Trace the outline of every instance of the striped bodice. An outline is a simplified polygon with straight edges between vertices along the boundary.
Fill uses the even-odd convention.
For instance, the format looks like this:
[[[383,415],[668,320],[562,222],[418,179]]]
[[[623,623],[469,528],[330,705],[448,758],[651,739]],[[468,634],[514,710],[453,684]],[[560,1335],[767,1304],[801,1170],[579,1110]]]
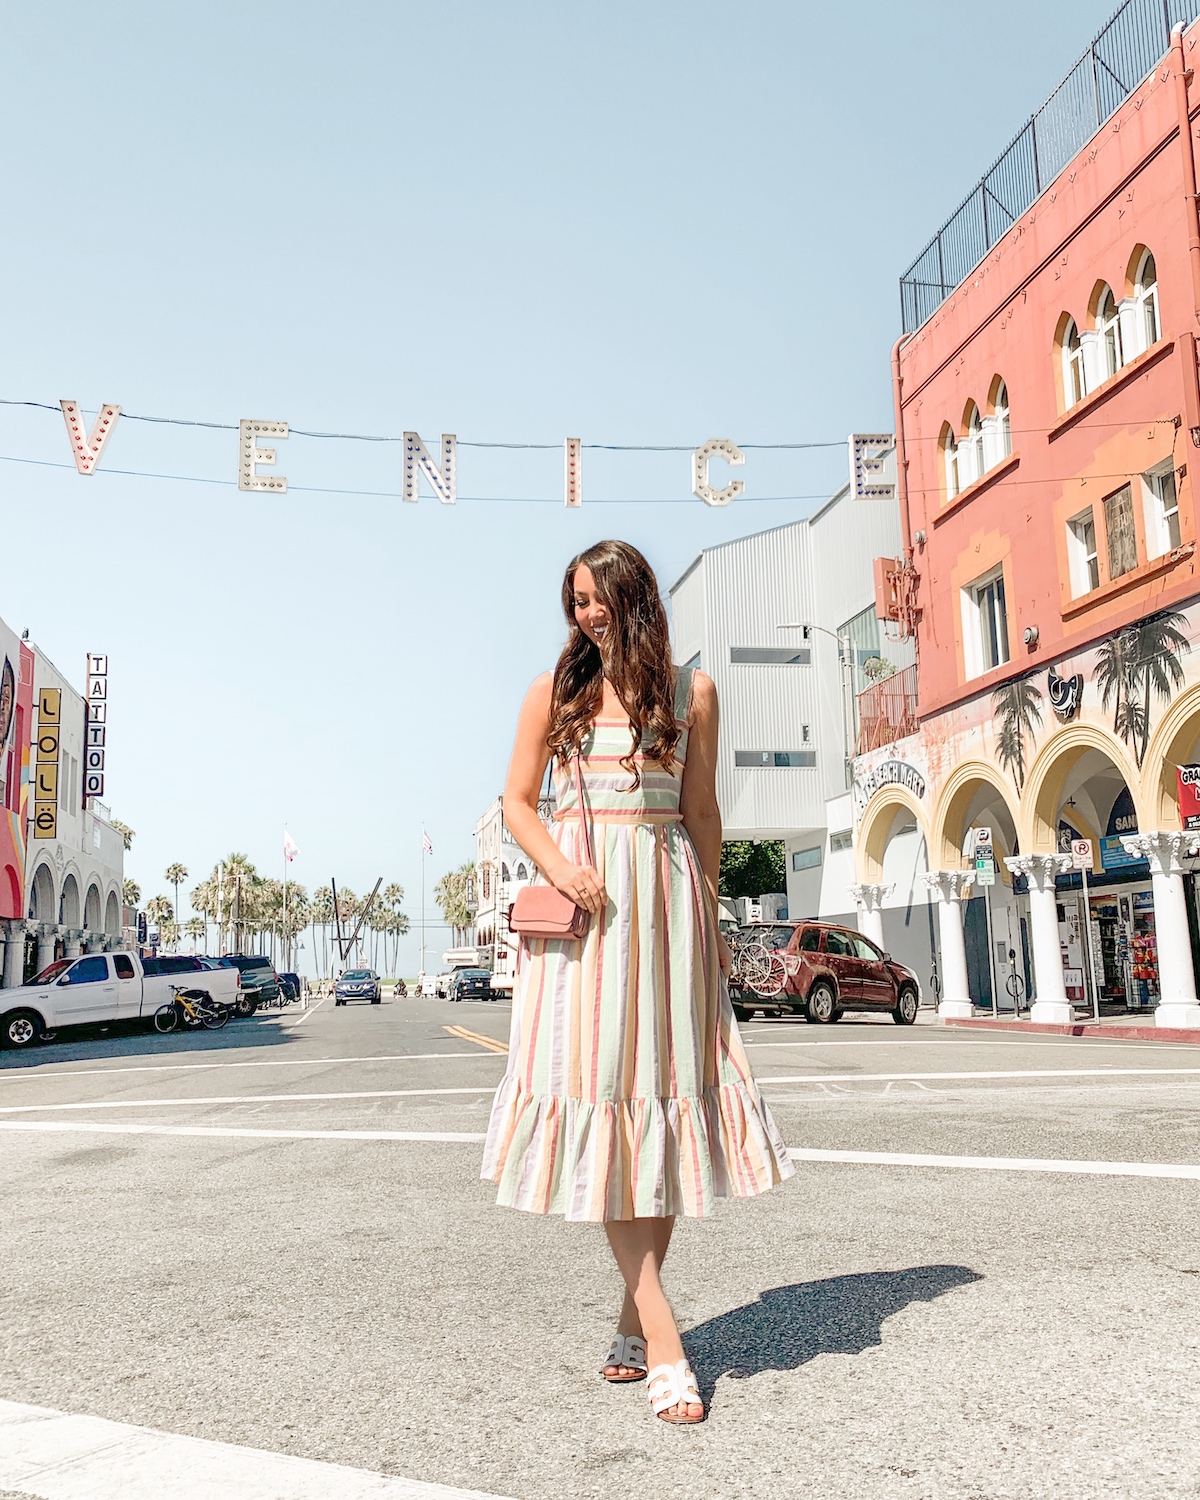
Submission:
[[[581,768],[587,811],[592,821],[599,823],[673,823],[681,821],[680,796],[688,739],[687,718],[690,695],[692,668],[678,668],[674,712],[682,733],[674,754],[674,764],[669,772],[639,751],[634,758],[642,778],[635,788],[631,774],[620,762],[630,754],[632,729],[627,718],[598,718],[584,737],[581,748]],[[572,767],[569,762],[555,764],[556,819],[576,818],[580,814]]]

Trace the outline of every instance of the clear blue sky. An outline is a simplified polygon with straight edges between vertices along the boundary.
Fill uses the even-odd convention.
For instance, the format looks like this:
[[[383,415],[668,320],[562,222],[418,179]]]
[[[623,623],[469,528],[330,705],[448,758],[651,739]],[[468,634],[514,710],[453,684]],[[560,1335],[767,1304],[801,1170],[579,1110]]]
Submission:
[[[946,3],[815,5],[788,0],[501,3],[79,4],[7,7],[0,28],[1,213],[0,396],[224,422],[262,416],[322,430],[502,441],[694,444],[712,435],[748,442],[843,440],[848,431],[891,428],[888,352],[898,332],[898,275],[1058,79],[1109,12],[1094,0],[1012,0],[1001,13]],[[284,822],[302,850],[293,872],[307,886],[398,879],[419,912],[422,822],[435,845],[429,878],[474,856],[473,824],[501,786],[517,707],[528,680],[552,664],[563,634],[557,599],[563,564],[579,546],[616,534],[644,548],[667,588],[701,547],[806,514],[813,501],[844,481],[844,450],[747,458],[747,500],[713,511],[690,499],[687,454],[586,455],[582,512],[561,509],[561,453],[460,451],[460,495],[551,502],[439,506],[300,489],[399,490],[399,447],[292,439],[278,447],[286,497],[236,491],[236,434],[121,422],[97,474],[0,461],[4,543],[0,614],[81,682],[88,649],[110,656],[108,803],[138,833],[127,867],[149,897],[175,858],[198,876],[235,848],[277,875]],[[0,457],[69,463],[64,425],[57,414],[0,407]],[[114,475],[114,468],[226,480],[224,485]]]

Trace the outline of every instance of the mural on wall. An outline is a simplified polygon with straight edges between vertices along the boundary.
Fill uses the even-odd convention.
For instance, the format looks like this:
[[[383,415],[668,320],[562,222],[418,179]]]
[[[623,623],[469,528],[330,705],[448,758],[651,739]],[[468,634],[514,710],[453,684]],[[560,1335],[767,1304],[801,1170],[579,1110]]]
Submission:
[[[996,739],[996,755],[1000,764],[1014,779],[1018,792],[1023,789],[1027,764],[1026,745],[1032,746],[1042,721],[1042,694],[1029,677],[1005,684],[991,695],[998,731]]]
[[[1122,744],[1140,771],[1145,765],[1151,739],[1163,714],[1181,693],[1200,684],[1200,606],[1200,602],[1183,611],[1159,612],[1081,652],[966,701],[925,721],[914,735],[855,759],[852,792],[856,827],[871,796],[884,784],[898,779],[894,767],[901,762],[909,774],[909,791],[924,780],[922,802],[932,815],[947,779],[964,760],[979,759],[1003,771],[1020,799],[1034,761],[1050,739],[1071,724],[1090,721]],[[1118,859],[1119,832],[1105,833],[1102,825],[1099,836],[1113,845],[1110,864]],[[1146,769],[1175,783],[1175,766]],[[1200,707],[1197,703],[1196,742],[1200,748]]]
[[[0,674],[0,755],[6,749],[14,715],[16,691],[15,673],[10,659],[6,656]]]
[[[1179,657],[1190,652],[1191,644],[1182,629],[1189,621],[1183,612],[1161,612],[1117,633],[1098,648],[1094,678],[1100,690],[1102,709],[1113,707],[1113,730],[1133,751],[1136,765],[1141,768],[1150,736],[1152,699],[1167,703],[1186,679]]]

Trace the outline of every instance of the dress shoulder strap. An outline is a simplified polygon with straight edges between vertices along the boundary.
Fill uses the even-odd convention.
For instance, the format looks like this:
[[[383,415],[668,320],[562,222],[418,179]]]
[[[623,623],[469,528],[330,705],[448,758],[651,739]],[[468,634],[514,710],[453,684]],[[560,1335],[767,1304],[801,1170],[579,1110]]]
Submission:
[[[686,723],[689,717],[694,670],[692,666],[677,666],[676,671],[676,682],[674,704],[674,716],[676,720]]]

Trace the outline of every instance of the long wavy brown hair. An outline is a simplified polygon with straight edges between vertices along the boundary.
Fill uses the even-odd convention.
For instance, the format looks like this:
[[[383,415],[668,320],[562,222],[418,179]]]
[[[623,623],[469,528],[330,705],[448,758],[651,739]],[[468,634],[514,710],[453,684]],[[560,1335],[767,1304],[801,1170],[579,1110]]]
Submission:
[[[631,750],[619,763],[634,776],[630,791],[640,785],[641,775],[634,756],[640,751],[670,771],[681,734],[674,717],[675,671],[672,665],[667,621],[654,572],[641,552],[627,542],[606,539],[575,556],[566,569],[562,587],[562,604],[570,633],[554,670],[547,743],[554,755],[564,760],[576,752],[600,711],[606,675],[631,721]],[[575,572],[582,565],[593,573],[597,595],[609,610],[610,622],[602,650],[584,634],[574,618]]]

